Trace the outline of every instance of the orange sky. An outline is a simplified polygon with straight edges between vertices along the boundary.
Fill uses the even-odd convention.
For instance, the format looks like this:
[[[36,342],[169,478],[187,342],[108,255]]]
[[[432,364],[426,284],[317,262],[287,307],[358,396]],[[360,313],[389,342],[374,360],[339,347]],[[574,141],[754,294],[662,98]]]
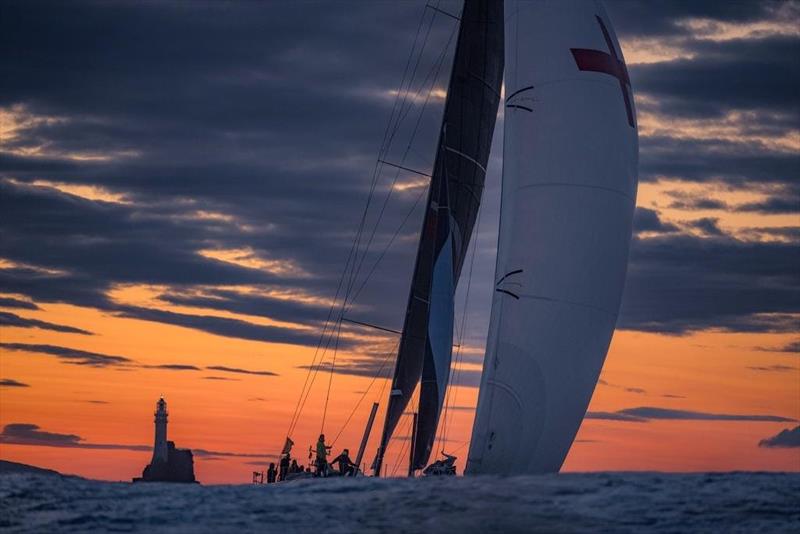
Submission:
[[[27,383],[32,387],[0,389],[0,424],[34,423],[43,431],[79,435],[86,443],[149,445],[153,437],[152,413],[156,399],[163,393],[168,400],[170,413],[169,436],[181,447],[241,453],[273,454],[279,451],[306,372],[296,367],[310,363],[312,349],[225,338],[175,326],[109,316],[95,310],[65,305],[44,305],[42,311],[24,313],[28,317],[96,331],[95,336],[3,327],[2,342],[58,345],[134,359],[138,367],[97,368],[63,363],[53,356],[5,350],[0,354],[0,376]],[[766,353],[756,348],[780,346],[794,339],[791,335],[707,333],[679,337],[621,331],[616,334],[589,411],[607,412],[641,405],[729,414],[772,415],[800,419],[800,378],[796,353]],[[788,423],[733,421],[674,421],[624,422],[586,419],[563,468],[569,471],[612,470],[800,470],[800,450],[758,448],[758,441],[794,424]],[[138,475],[149,459],[149,452],[1,444],[0,457],[100,479],[125,480]],[[335,374],[325,432],[332,441],[371,379]],[[473,413],[476,389],[459,387],[451,413],[446,449],[465,458]],[[205,483],[246,482],[258,458],[212,458],[196,457],[196,476]],[[294,436],[299,457],[318,433],[328,374],[318,379]],[[382,383],[375,382],[336,445],[356,449],[372,400],[386,401],[380,394]],[[252,370],[269,369],[281,376],[261,376],[211,371],[175,371],[140,367],[162,364],[222,365]],[[405,464],[396,460],[403,443],[395,439],[387,466],[401,475]],[[756,371],[747,366],[789,365],[793,371]],[[375,438],[367,451],[370,459],[374,453]],[[232,380],[208,380],[209,375]]]

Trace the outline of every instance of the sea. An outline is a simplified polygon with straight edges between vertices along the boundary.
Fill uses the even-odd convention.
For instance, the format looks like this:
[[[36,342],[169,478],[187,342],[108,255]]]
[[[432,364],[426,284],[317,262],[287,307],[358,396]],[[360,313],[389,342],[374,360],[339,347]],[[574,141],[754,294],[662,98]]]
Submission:
[[[656,473],[602,473],[507,477],[454,477],[403,479],[315,479],[267,485],[220,485],[108,482],[49,474],[10,473],[0,475],[0,532],[59,533],[63,532],[208,533],[246,532],[311,533],[471,533],[722,532],[800,532],[800,474],[750,473],[668,474]]]

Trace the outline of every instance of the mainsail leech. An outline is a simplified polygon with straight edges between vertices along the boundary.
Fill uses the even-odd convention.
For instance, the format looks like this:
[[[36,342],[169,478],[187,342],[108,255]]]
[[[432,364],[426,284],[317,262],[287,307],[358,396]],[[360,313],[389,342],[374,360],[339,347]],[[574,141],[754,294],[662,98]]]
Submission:
[[[637,185],[638,138],[629,78],[613,29],[600,1],[564,0],[557,2],[519,2],[508,0],[506,24],[506,103],[501,213],[496,270],[496,281],[481,385],[466,473],[508,474],[557,472],[560,468],[579,428],[596,384],[614,330],[625,279]]]
[[[449,377],[452,349],[454,294],[480,203],[500,96],[503,68],[503,2],[494,0],[465,0],[437,152],[409,298],[376,466],[379,474],[383,453],[418,383],[421,379],[419,420],[417,428],[412,469],[424,467],[430,455]]]

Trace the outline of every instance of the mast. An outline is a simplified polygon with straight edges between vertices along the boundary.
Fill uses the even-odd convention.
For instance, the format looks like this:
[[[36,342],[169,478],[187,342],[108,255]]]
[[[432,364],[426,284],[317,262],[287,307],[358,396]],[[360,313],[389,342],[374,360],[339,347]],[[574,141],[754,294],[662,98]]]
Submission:
[[[356,468],[360,469],[361,462],[366,448],[371,431],[378,408],[379,405],[376,401],[372,406],[370,414],[358,451],[355,462]]]
[[[482,377],[466,472],[470,474],[512,474],[556,472],[560,469],[583,418],[603,364],[615,326],[625,278],[637,187],[638,137],[630,81],[610,20],[599,2],[574,0],[554,2],[510,2],[506,22],[506,96],[501,212],[493,302]]]
[[[415,446],[417,433],[418,417],[418,413],[414,412],[412,415],[412,420],[410,442],[409,464],[408,471],[408,477],[413,477],[415,469],[414,468]]]
[[[422,468],[429,458],[450,372],[455,291],[480,203],[499,101],[503,69],[503,2],[498,0],[465,0],[447,94],[443,119],[406,312],[381,440],[375,464],[375,475],[379,475],[388,443],[421,378],[419,415],[413,451],[412,468]]]

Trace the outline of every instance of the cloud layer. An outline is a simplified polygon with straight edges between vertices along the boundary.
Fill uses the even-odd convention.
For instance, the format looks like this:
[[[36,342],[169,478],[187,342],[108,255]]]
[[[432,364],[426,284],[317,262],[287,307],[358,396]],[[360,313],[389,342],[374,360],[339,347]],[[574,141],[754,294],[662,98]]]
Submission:
[[[437,61],[449,62],[454,21],[419,4],[319,5],[312,10],[289,3],[190,8],[167,4],[79,4],[10,2],[0,23],[6,50],[0,61],[7,82],[0,89],[0,112],[8,129],[0,145],[0,202],[5,230],[0,237],[0,291],[28,298],[1,297],[0,307],[31,310],[50,302],[93,307],[117,316],[157,322],[245,340],[316,346],[374,175],[374,197],[365,219],[370,252],[355,259],[362,269],[347,285],[354,305],[347,315],[396,330],[401,325],[421,214],[419,177],[376,164],[380,143],[398,86],[418,26],[427,39],[407,97],[386,137],[394,141],[379,157],[425,171],[431,166],[443,99],[428,90],[445,85]],[[673,195],[671,203],[639,207],[619,328],[677,335],[708,329],[737,332],[796,332],[800,298],[800,230],[795,226],[732,229],[726,221],[735,214],[761,216],[796,213],[800,202],[798,137],[800,77],[797,3],[725,6],[714,2],[624,2],[608,6],[627,55],[641,124],[641,183],[671,182],[692,191]],[[501,127],[499,126],[478,236],[466,343],[480,347],[488,318],[498,213]],[[0,312],[3,325],[87,334],[86,330]],[[114,297],[114,290],[139,284],[159,289],[150,305],[134,305]],[[720,199],[718,191],[750,195],[737,203]],[[344,335],[340,348],[357,349],[365,344]],[[357,375],[364,362],[349,365]],[[345,334],[361,331],[346,324]]]
[[[795,419],[774,415],[728,414],[711,413],[696,411],[670,409],[654,407],[635,407],[612,412],[587,412],[586,419],[596,419],[631,422],[647,422],[653,420],[685,420],[708,421],[738,421],[761,422],[794,422]]]
[[[3,430],[0,434],[0,443],[12,445],[21,445],[108,450],[124,450],[150,452],[153,446],[143,445],[97,443],[87,442],[79,435],[50,432],[42,430],[38,425],[29,423],[12,423],[4,426]],[[220,457],[271,458],[275,455],[248,453],[242,453],[223,451],[216,451],[199,448],[200,449],[191,449],[194,455],[207,458]]]

